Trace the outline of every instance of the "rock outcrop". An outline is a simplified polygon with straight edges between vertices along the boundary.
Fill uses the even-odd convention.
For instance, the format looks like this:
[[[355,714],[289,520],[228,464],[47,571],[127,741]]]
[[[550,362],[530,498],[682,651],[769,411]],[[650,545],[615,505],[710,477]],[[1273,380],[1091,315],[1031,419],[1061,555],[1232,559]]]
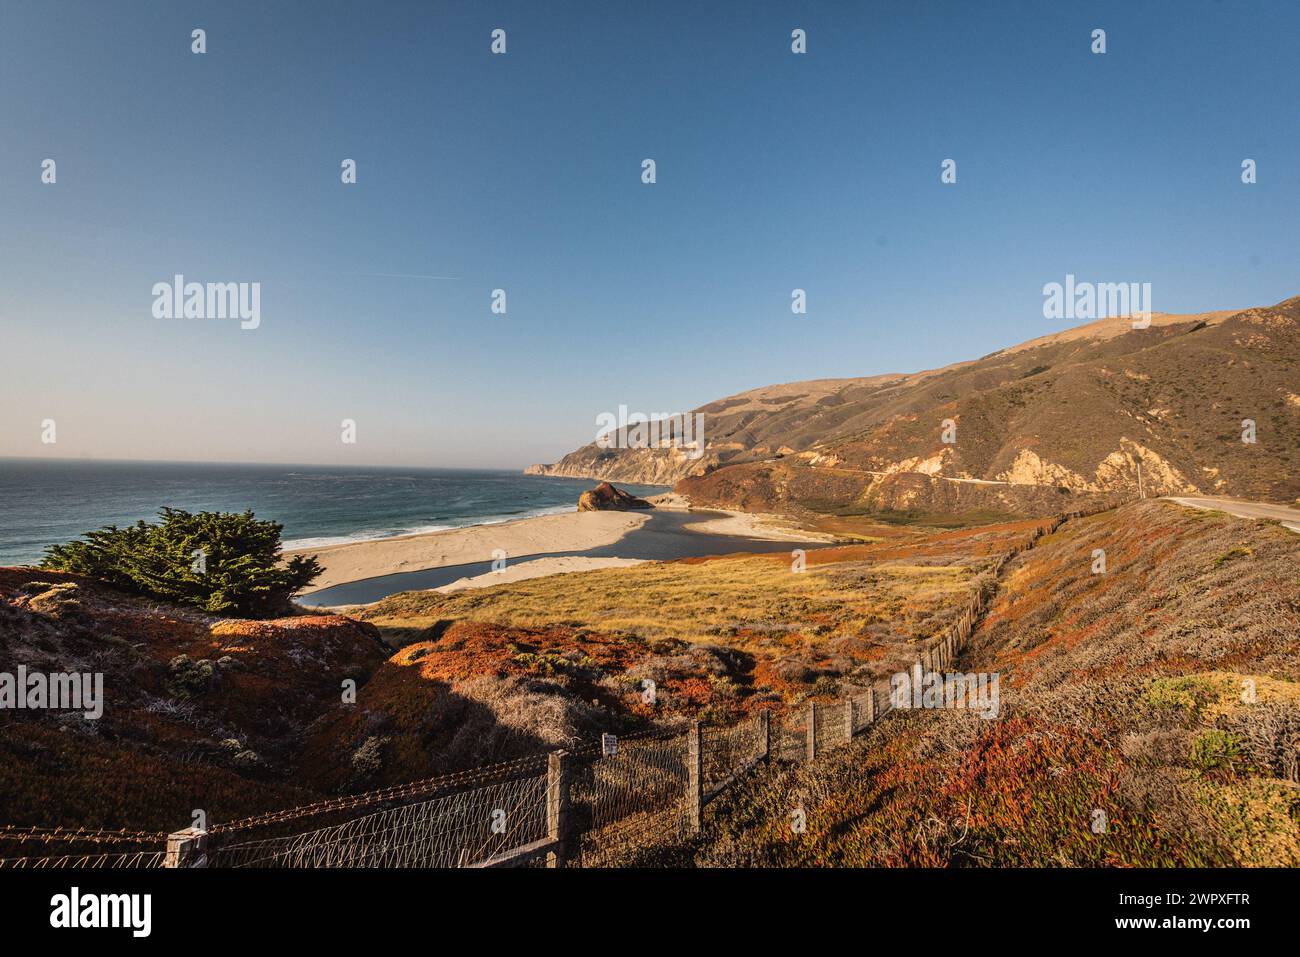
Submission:
[[[649,502],[631,495],[606,482],[602,482],[594,489],[582,493],[579,499],[578,511],[613,510],[623,510],[647,508],[653,507]]]

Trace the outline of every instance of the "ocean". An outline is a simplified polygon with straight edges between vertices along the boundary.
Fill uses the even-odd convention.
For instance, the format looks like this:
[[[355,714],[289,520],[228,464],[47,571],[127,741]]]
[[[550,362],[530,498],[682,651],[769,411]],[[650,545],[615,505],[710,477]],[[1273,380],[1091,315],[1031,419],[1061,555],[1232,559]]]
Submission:
[[[597,485],[596,481],[522,475],[515,471],[382,467],[348,467],[0,459],[0,565],[36,563],[48,545],[67,542],[90,530],[155,518],[159,509],[168,506],[193,511],[253,511],[257,517],[282,523],[284,547],[308,547],[418,533],[574,510],[580,493]],[[639,496],[662,493],[665,486],[618,485]]]

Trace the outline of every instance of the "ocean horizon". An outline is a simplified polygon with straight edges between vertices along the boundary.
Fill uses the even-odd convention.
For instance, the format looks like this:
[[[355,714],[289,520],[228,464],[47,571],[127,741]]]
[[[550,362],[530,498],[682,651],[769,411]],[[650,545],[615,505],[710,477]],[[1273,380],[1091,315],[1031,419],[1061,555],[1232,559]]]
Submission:
[[[193,511],[254,512],[258,518],[282,523],[284,548],[307,548],[417,534],[501,522],[574,510],[580,493],[598,484],[593,480],[524,475],[518,470],[380,466],[347,466],[45,459],[0,459],[0,566],[38,563],[48,545],[64,543],[101,527],[153,520],[164,506]],[[637,495],[664,492],[666,486],[619,485]]]

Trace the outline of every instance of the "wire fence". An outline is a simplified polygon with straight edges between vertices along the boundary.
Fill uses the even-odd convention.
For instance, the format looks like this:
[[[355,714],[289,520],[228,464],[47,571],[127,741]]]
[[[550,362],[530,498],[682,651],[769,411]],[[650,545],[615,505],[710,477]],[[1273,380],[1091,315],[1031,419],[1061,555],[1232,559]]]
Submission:
[[[702,786],[706,793],[716,790],[729,784],[738,773],[742,773],[762,756],[760,741],[760,725],[756,719],[727,727],[701,726],[701,764]]]
[[[100,869],[149,868],[162,866],[165,852],[158,849],[166,844],[166,832],[155,832],[77,828],[49,828],[0,825],[0,852],[0,869]],[[50,848],[58,848],[57,853],[49,853]]]
[[[689,772],[686,736],[678,736],[671,739],[618,745],[616,753],[580,762],[571,781],[571,832],[576,835],[571,862],[587,866],[609,866],[649,843],[674,839],[685,833],[687,822],[685,796],[688,789]]]
[[[771,756],[776,760],[792,762],[804,760],[807,753],[807,724],[808,714],[806,710],[785,712],[772,719],[771,732]]]
[[[224,867],[315,868],[364,867],[460,867],[486,860],[511,847],[538,841],[546,836],[546,775],[541,775],[495,784],[444,797],[367,814],[345,823],[292,836],[217,845],[209,850],[207,866]]]
[[[165,855],[165,851],[136,851],[128,852],[56,855],[50,856],[22,856],[0,859],[0,869],[69,869],[104,870],[134,868],[162,868]]]
[[[638,735],[593,742],[566,752],[554,752],[218,824],[205,831],[149,832],[0,826],[0,868],[258,867],[283,868],[550,866],[612,866],[650,845],[678,840],[699,830],[703,806],[762,762],[800,762],[848,744],[892,710],[889,685],[878,685],[854,689],[837,702],[812,702],[793,710],[760,712],[730,727],[693,725],[689,731],[655,730]],[[968,605],[948,630],[922,647],[916,666],[924,673],[943,672],[955,662],[986,611],[1006,564],[1066,522],[1104,509],[1060,516],[994,562],[991,580],[975,590]],[[60,846],[57,854],[30,853],[52,845]],[[12,846],[25,853],[5,854]],[[301,830],[307,820],[318,826]]]

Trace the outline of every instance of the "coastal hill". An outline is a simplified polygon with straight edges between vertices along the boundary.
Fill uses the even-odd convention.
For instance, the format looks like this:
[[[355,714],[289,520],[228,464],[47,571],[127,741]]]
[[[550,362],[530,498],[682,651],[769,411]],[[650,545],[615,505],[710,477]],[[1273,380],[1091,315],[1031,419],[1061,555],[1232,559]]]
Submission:
[[[1147,495],[1202,493],[1283,502],[1300,498],[1300,297],[1296,296],[1272,307],[1183,315],[1154,314],[1148,329],[1133,330],[1129,318],[1104,319],[1000,350],[982,358],[924,372],[770,385],[703,405],[705,453],[693,460],[677,448],[632,449],[588,444],[551,465],[530,466],[529,473],[632,482],[672,483],[694,503],[751,510],[839,515],[903,510],[1045,514],[1062,501],[1137,494],[1140,482]],[[1254,422],[1255,443],[1243,443],[1244,419]]]

